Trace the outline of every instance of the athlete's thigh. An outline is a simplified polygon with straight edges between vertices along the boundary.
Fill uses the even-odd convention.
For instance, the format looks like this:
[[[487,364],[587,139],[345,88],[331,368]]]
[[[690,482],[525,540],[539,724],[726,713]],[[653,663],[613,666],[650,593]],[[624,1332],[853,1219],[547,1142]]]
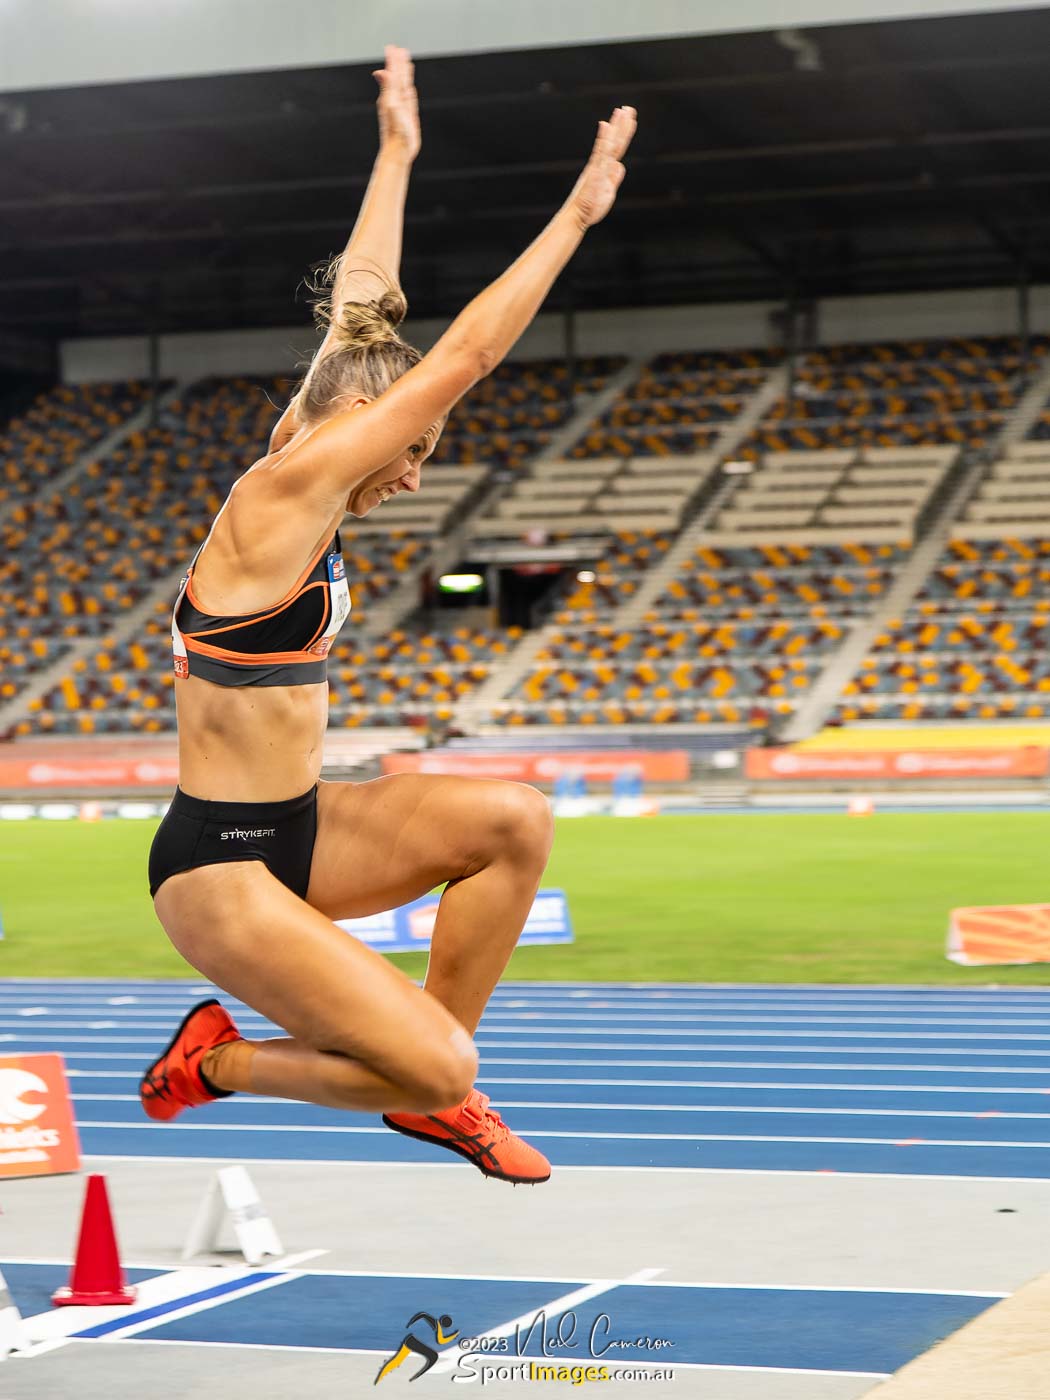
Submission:
[[[307,901],[332,918],[360,917],[393,908],[422,896],[442,883],[468,875],[480,867],[525,824],[549,820],[549,808],[539,792],[522,784],[474,778],[406,774],[386,777],[359,784],[321,782],[318,791],[318,824]]]
[[[169,878],[156,893],[155,910],[175,946],[189,962],[215,984],[273,1021],[290,1035],[318,1049],[350,1055],[393,1077],[401,1077],[408,1060],[419,1052],[419,1042],[409,1051],[410,1027],[422,1038],[439,1037],[443,1045],[457,1025],[448,1012],[380,955],[340,929],[274,878],[260,861],[208,865]]]

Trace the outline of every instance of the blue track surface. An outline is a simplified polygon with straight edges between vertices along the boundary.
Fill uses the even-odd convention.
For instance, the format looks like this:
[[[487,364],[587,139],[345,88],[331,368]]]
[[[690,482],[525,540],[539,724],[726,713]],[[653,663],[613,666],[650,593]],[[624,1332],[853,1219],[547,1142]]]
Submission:
[[[739,987],[504,984],[498,989],[478,1034],[484,1088],[516,1129],[534,1140],[558,1165],[857,1172],[1039,1178],[1047,1175],[1050,1143],[1050,990],[1022,988],[991,992],[902,988]],[[0,1052],[59,1051],[66,1057],[84,1151],[89,1155],[376,1161],[448,1160],[447,1154],[386,1131],[376,1117],[259,1098],[233,1097],[167,1125],[152,1124],[141,1112],[136,1093],[138,1075],[188,1006],[212,989],[201,983],[8,982],[0,990]],[[246,1036],[262,1037],[280,1032],[255,1013],[229,1002]]]
[[[513,1125],[562,1166],[886,1173],[1004,1178],[1047,1176],[1050,1142],[1050,989],[940,990],[913,988],[747,987],[502,984],[478,1033],[483,1087]],[[105,1156],[450,1163],[448,1155],[386,1131],[376,1117],[258,1098],[233,1097],[165,1126],[146,1120],[137,1101],[137,1078],[189,1006],[214,989],[198,982],[166,983],[9,981],[0,986],[0,1053],[60,1051],[66,1059],[84,1153]],[[655,1282],[602,1285],[576,1310],[583,1328],[605,1312],[613,1335],[667,1337],[674,1345],[658,1355],[627,1348],[615,1362],[790,1369],[877,1375],[890,1373],[993,1303],[994,1296],[850,1289],[724,1287]],[[304,1271],[224,1285],[203,1310],[165,1320],[166,1305],[140,1337],[147,1340],[325,1347],[393,1354],[413,1312],[449,1313],[462,1336],[478,1336],[547,1306],[555,1325],[566,1295],[595,1281],[408,1278]],[[24,1314],[41,1311],[66,1271],[51,1265],[8,1264],[3,1271]],[[223,997],[250,1039],[278,1033],[271,1023]],[[590,1361],[585,1343],[558,1359]]]

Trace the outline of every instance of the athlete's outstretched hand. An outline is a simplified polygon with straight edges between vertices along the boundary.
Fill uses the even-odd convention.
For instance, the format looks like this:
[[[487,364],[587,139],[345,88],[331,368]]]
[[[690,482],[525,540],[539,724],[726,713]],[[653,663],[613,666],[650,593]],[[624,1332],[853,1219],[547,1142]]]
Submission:
[[[609,121],[600,121],[598,134],[590,157],[568,201],[585,229],[596,224],[610,211],[625,173],[622,159],[636,130],[636,110],[631,107],[617,107]]]
[[[381,151],[395,151],[413,161],[420,150],[421,141],[417,94],[414,84],[414,67],[408,50],[388,44],[385,49],[385,68],[373,72],[380,89],[377,103]]]

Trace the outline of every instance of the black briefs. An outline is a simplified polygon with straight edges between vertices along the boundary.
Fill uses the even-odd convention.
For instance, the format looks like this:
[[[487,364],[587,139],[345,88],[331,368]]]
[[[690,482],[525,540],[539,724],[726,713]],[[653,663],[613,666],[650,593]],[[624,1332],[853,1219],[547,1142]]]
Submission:
[[[190,797],[177,788],[171,804],[154,837],[149,856],[149,883],[152,896],[169,876],[207,865],[248,860],[261,860],[274,876],[302,899],[308,890],[316,826],[317,787],[298,797],[280,802],[256,803],[213,802]]]

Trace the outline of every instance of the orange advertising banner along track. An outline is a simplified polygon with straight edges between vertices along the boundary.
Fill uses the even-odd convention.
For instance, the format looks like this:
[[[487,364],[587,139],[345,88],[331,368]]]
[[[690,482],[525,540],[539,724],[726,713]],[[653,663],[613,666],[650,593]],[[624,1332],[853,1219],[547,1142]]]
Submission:
[[[78,1171],[80,1164],[80,1151],[63,1059],[59,1054],[48,1053],[0,1057],[0,1178],[58,1174]]]
[[[550,783],[566,771],[579,772],[589,781],[608,782],[626,769],[637,769],[644,780],[654,782],[681,782],[689,778],[689,757],[685,751],[597,751],[558,752],[469,753],[437,751],[385,755],[382,760],[383,773],[421,773],[495,778],[528,782]]]
[[[1050,905],[1017,905],[1013,906],[962,907],[952,910],[950,915],[947,957],[956,963],[973,966],[1043,963],[1050,962]]]
[[[889,751],[802,751],[784,748],[752,749],[746,753],[746,777],[756,780],[805,781],[953,779],[1040,777],[1046,775],[1050,766],[1047,749],[1033,746],[1012,749],[974,748]]]

